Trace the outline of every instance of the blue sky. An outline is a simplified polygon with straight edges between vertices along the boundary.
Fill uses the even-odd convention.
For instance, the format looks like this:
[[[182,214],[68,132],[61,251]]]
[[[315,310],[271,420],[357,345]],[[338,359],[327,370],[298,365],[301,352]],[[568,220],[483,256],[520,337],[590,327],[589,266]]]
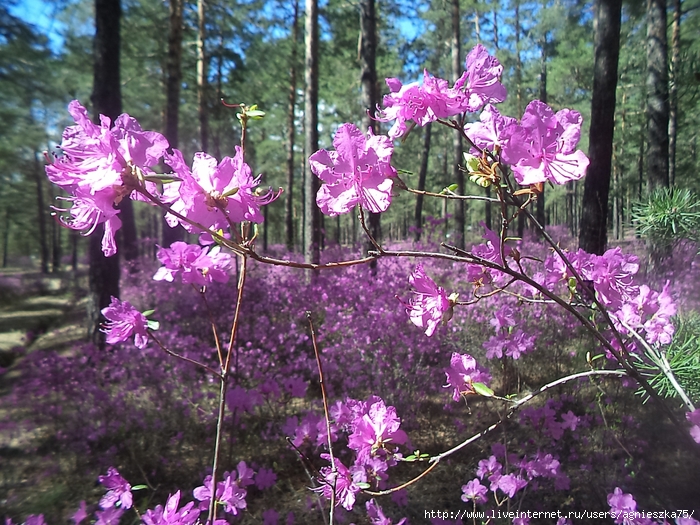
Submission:
[[[52,49],[57,52],[62,44],[62,39],[60,35],[60,28],[61,24],[54,19],[54,7],[49,3],[39,0],[20,0],[15,5],[11,5],[9,10],[11,14],[37,27],[40,31],[48,36],[50,40]]]

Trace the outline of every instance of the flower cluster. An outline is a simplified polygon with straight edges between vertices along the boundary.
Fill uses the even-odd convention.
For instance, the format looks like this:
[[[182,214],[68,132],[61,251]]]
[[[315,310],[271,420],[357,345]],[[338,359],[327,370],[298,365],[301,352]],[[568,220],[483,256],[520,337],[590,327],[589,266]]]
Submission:
[[[417,83],[404,85],[397,79],[393,78],[385,80],[392,93],[384,97],[384,109],[378,112],[377,119],[384,122],[396,121],[388,134],[393,139],[403,136],[407,131],[406,121],[412,121],[421,126],[437,120],[451,117],[466,112],[476,112],[487,103],[499,103],[506,99],[507,92],[499,80],[503,69],[499,61],[488,53],[484,46],[478,44],[468,55],[466,61],[466,70],[451,89],[446,80],[435,78],[425,71],[422,85]]]
[[[281,192],[257,191],[260,177],[254,178],[249,167],[244,161],[242,149],[237,146],[235,158],[226,157],[219,163],[206,153],[196,153],[191,171],[184,160],[182,153],[176,149],[168,153],[169,143],[160,133],[143,130],[136,120],[127,114],[120,115],[111,127],[110,119],[101,114],[99,127],[91,122],[85,108],[77,101],[71,101],[68,109],[76,124],[65,129],[59,155],[46,168],[48,179],[71,194],[66,200],[72,203],[70,210],[56,209],[62,212],[70,212],[70,217],[61,221],[68,227],[84,231],[85,235],[93,233],[98,225],[105,223],[102,250],[107,257],[117,252],[115,233],[122,226],[117,207],[124,197],[155,203],[140,194],[145,192],[170,205],[173,213],[168,213],[165,218],[172,227],[181,224],[187,231],[200,233],[209,228],[217,230],[242,221],[263,222],[260,207],[275,200]],[[153,169],[163,159],[174,171],[168,178],[176,181],[167,185],[163,194],[159,196],[157,186],[151,179],[162,180]],[[191,222],[195,222],[199,225],[196,229]]]
[[[61,221],[68,227],[91,234],[99,224],[105,223],[105,231],[102,242],[103,253],[108,256],[116,254],[115,232],[122,226],[118,216],[119,210],[114,207],[124,198],[128,197],[140,184],[139,173],[152,173],[149,167],[157,165],[169,146],[167,140],[159,133],[142,130],[138,122],[127,114],[119,115],[112,128],[110,118],[102,116],[100,126],[92,124],[85,108],[77,101],[72,101],[67,108],[77,124],[65,129],[60,147],[61,153],[54,161],[46,166],[46,173],[50,181],[72,194],[67,200],[71,202],[70,217]]]
[[[192,245],[181,241],[176,241],[168,248],[158,248],[157,257],[163,265],[152,278],[157,281],[173,282],[176,276],[180,274],[183,283],[204,286],[214,281],[224,283],[228,281],[231,264],[231,255],[221,252],[219,245],[209,250],[196,245]]]
[[[323,213],[332,216],[348,213],[357,205],[371,212],[378,213],[386,211],[391,201],[391,193],[393,182],[390,177],[396,176],[396,171],[390,164],[393,148],[391,141],[385,136],[375,136],[370,127],[368,138],[354,124],[343,124],[336,131],[333,142],[336,151],[320,150],[310,156],[309,161],[313,173],[326,183],[319,189],[316,200],[319,207]]]
[[[232,473],[226,472],[223,475],[222,480],[217,482],[216,489],[214,497],[219,504],[223,505],[224,511],[235,516],[243,509],[247,507],[246,499],[247,491],[245,487],[255,483],[253,479],[255,474],[253,470],[247,466],[245,462],[241,461],[237,467],[237,471]],[[214,492],[212,489],[212,476],[207,476],[204,480],[204,485],[194,489],[193,495],[199,502],[199,509],[204,510],[208,509]]]

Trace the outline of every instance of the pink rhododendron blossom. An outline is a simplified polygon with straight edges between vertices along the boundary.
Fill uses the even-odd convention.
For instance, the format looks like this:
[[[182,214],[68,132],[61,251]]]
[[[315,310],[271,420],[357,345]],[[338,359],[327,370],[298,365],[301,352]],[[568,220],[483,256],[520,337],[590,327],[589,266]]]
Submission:
[[[387,407],[381,398],[375,398],[368,408],[367,413],[354,423],[354,432],[349,436],[348,447],[357,452],[357,463],[361,463],[365,460],[378,454],[382,456],[395,452],[395,445],[404,444],[407,439],[405,432],[399,429],[401,421],[396,414],[396,409],[392,406]]]
[[[461,94],[463,99],[458,112],[475,112],[488,103],[500,103],[506,99],[507,93],[505,87],[499,82],[503,67],[495,56],[490,55],[483,45],[478,44],[471,50],[466,59],[466,70],[460,78],[456,81],[453,89]]]
[[[277,481],[277,476],[273,470],[265,468],[260,468],[255,477],[255,483],[256,487],[260,490],[264,490],[271,487],[275,485]]]
[[[224,157],[219,164],[214,157],[202,152],[195,153],[191,171],[183,160],[181,152],[174,150],[173,155],[166,155],[166,161],[182,181],[179,186],[179,194],[171,206],[172,210],[207,228],[220,229],[228,229],[230,223],[239,223],[245,221],[260,223],[264,219],[259,207],[273,202],[282,193],[269,191],[259,193],[257,188],[260,182],[260,177],[254,178],[248,165],[244,161],[242,149],[237,145],[235,157]],[[195,228],[185,221],[181,221],[172,214],[167,214],[166,219],[172,227],[180,223],[188,232],[194,232]]]
[[[687,413],[686,417],[692,425],[690,433],[693,438],[695,442],[700,444],[700,409],[697,409],[692,412]]]
[[[648,518],[642,518],[636,513],[637,509],[637,504],[634,498],[631,494],[623,493],[619,487],[616,487],[613,493],[607,495],[607,501],[610,507],[611,516],[616,524],[629,525],[650,525],[654,522]]]
[[[497,488],[510,498],[513,498],[515,494],[526,486],[527,486],[528,482],[519,476],[512,474],[508,474],[499,477],[497,483]]]
[[[513,128],[510,139],[504,147],[502,153],[503,158],[510,164],[516,180],[520,185],[530,185],[549,181],[555,184],[563,184],[583,177],[590,161],[583,152],[575,149],[579,141],[582,118],[578,112],[567,109],[562,110],[555,114],[551,108],[542,102],[535,100],[528,105],[519,125]]]
[[[86,506],[86,501],[82,500],[77,511],[69,518],[73,521],[74,525],[78,525],[88,517]]]
[[[445,370],[447,378],[447,384],[445,387],[453,389],[452,397],[454,401],[459,401],[462,395],[475,393],[472,383],[487,383],[491,381],[491,376],[477,365],[476,360],[468,354],[459,354],[455,352],[451,355],[450,367]]]
[[[467,502],[472,501],[476,503],[484,503],[488,500],[486,495],[488,491],[487,487],[480,483],[479,479],[475,478],[467,483],[468,484],[462,486],[462,495],[461,497],[462,501]]]
[[[408,303],[403,303],[412,323],[424,330],[427,336],[432,336],[440,322],[447,322],[452,316],[452,305],[444,289],[438,286],[430,277],[426,275],[420,263],[408,279],[414,290],[414,294]]]
[[[58,218],[62,225],[81,232],[85,236],[91,235],[99,224],[104,224],[104,232],[102,240],[102,252],[108,257],[116,254],[117,248],[115,236],[117,231],[121,228],[122,222],[118,215],[120,211],[113,207],[117,192],[110,188],[94,194],[90,193],[89,190],[78,187],[73,190],[73,195],[69,197],[57,197],[58,200],[72,202],[72,207],[68,209],[53,207],[54,210],[62,213],[69,212],[71,216]]]
[[[125,511],[122,507],[111,507],[105,509],[96,511],[95,516],[97,520],[94,525],[119,525],[121,518]]]
[[[112,296],[110,306],[101,311],[104,316],[107,320],[102,330],[107,334],[106,341],[109,344],[114,344],[125,341],[134,335],[135,339],[135,345],[139,348],[144,348],[148,341],[148,320],[142,313],[137,310],[127,301],[123,302]]]
[[[488,150],[492,152],[499,152],[509,139],[517,124],[517,119],[510,117],[502,116],[496,107],[488,104],[480,114],[480,121],[466,124],[464,128],[467,135],[472,141],[477,148]],[[472,153],[476,155],[480,153],[478,149],[472,148]]]
[[[382,508],[379,505],[375,499],[371,499],[370,501],[366,502],[366,508],[367,512],[371,525],[392,525],[391,519],[387,518],[383,512]],[[407,518],[403,518],[394,525],[403,525],[407,522]]]
[[[436,103],[435,96],[424,89],[419,82],[403,85],[398,79],[390,78],[385,80],[391,92],[383,98],[384,109],[378,111],[376,118],[382,122],[395,121],[387,135],[392,139],[396,139],[405,135],[408,129],[406,122],[413,121],[421,127],[438,119],[433,107]],[[430,77],[429,73],[425,69],[424,74],[424,80]]]
[[[201,511],[194,507],[194,502],[189,502],[180,509],[178,509],[180,500],[180,490],[174,494],[169,496],[165,506],[157,505],[155,509],[146,511],[142,518],[143,522],[147,525],[193,525],[197,520]]]
[[[131,485],[119,474],[118,470],[113,467],[109,467],[107,474],[103,476],[99,476],[98,481],[109,491],[100,499],[100,507],[106,510],[115,506],[119,506],[123,509],[128,509],[132,507],[133,501],[131,490]],[[113,297],[113,304],[115,300]]]
[[[332,491],[332,487],[335,486],[335,504],[340,505],[348,511],[352,510],[356,499],[356,494],[361,490],[357,483],[364,482],[364,477],[362,469],[355,468],[349,469],[336,457],[334,461],[336,467],[337,473],[333,473],[331,466],[321,468],[320,473],[322,477],[321,485],[313,490],[322,494],[327,500],[331,501]],[[321,457],[329,461],[331,456],[322,453]]]
[[[241,510],[246,508],[247,504],[246,500],[247,492],[243,487],[252,481],[252,469],[249,474],[244,462],[240,462],[239,469],[243,471],[245,478],[237,478],[237,473],[224,472],[222,480],[218,481],[215,496],[217,501],[223,505],[224,511],[233,515],[237,515]],[[212,478],[210,474],[204,480],[204,485],[194,489],[193,495],[200,503],[198,508],[201,510],[208,510],[212,496]]]
[[[310,170],[324,182],[317,194],[316,201],[322,212],[327,215],[334,216],[350,212],[358,204],[368,211],[377,213],[386,211],[391,203],[392,177],[396,175],[396,171],[390,163],[394,147],[387,136],[375,136],[369,128],[367,137],[353,124],[346,123],[341,125],[336,132],[333,141],[335,151],[319,150],[309,157]]]
[[[179,273],[183,283],[203,286],[215,281],[224,283],[228,281],[231,264],[231,256],[225,253],[221,253],[221,249],[218,245],[210,249],[203,248],[197,245],[191,245],[181,241],[176,241],[168,248],[159,248],[157,256],[163,265],[152,278],[157,281],[164,280],[171,283]]]
[[[498,462],[496,457],[493,455],[488,458],[489,459],[479,461],[478,466],[476,473],[479,479],[485,479],[483,478],[495,475],[500,476],[502,467],[501,463]]]
[[[152,174],[150,167],[157,165],[169,146],[167,141],[160,133],[143,131],[137,121],[126,114],[119,115],[112,128],[110,119],[101,114],[99,127],[91,122],[85,108],[75,99],[69,105],[69,111],[77,124],[65,129],[60,147],[62,154],[45,167],[48,179],[72,195],[64,200],[72,202],[71,218],[62,220],[64,225],[77,230],[83,230],[85,235],[90,235],[99,224],[105,223],[105,235],[103,239],[103,251],[107,257],[117,252],[113,234],[121,227],[115,207],[122,199],[129,196],[137,186],[144,184],[151,192],[156,190],[155,184],[144,182],[138,173]]]

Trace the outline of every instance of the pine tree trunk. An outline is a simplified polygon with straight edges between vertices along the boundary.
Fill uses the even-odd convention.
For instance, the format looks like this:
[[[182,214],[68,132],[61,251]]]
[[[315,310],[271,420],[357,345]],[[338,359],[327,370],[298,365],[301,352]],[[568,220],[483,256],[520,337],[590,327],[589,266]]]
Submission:
[[[305,138],[305,203],[304,216],[305,262],[310,263],[318,263],[320,259],[321,235],[321,220],[320,211],[316,203],[316,197],[320,184],[319,179],[311,173],[306,159],[318,150],[318,108],[319,66],[318,45],[319,39],[318,16],[318,0],[306,0],[305,41],[305,118],[304,122]]]
[[[286,159],[287,177],[287,183],[285,207],[286,246],[288,251],[293,251],[295,242],[293,212],[293,197],[295,162],[294,148],[295,140],[295,116],[297,81],[296,75],[297,57],[298,23],[299,0],[294,0],[293,7],[293,18],[291,36],[292,46],[290,60],[290,68],[289,75],[290,79],[288,101],[287,128],[287,155]]]
[[[179,138],[179,116],[180,96],[182,80],[182,70],[181,66],[182,58],[183,23],[183,0],[169,0],[169,25],[168,52],[166,66],[166,97],[165,120],[165,135],[171,148],[178,148]],[[173,229],[162,218],[162,240],[163,246],[168,247],[174,242],[183,240],[185,231],[179,224]]]
[[[376,121],[369,116],[375,113],[379,100],[377,83],[376,62],[377,39],[376,24],[376,9],[375,0],[360,0],[360,47],[362,105],[364,110],[362,118],[362,131],[366,132],[369,128],[376,134]],[[376,242],[381,242],[381,214],[369,212],[368,226],[370,233]],[[373,243],[368,240],[367,247],[368,251],[374,249]],[[373,271],[376,267],[376,261],[372,261],[370,265]]]
[[[649,192],[661,187],[669,187],[669,164],[668,160],[669,148],[669,102],[668,79],[667,36],[667,23],[666,0],[647,0],[647,127],[648,146],[647,153],[647,180]]]
[[[461,51],[460,26],[460,9],[459,0],[452,0],[451,5],[451,21],[452,25],[451,40],[451,65],[453,81],[456,81],[460,77],[462,72]],[[465,195],[465,185],[464,172],[459,168],[462,161],[462,133],[456,129],[453,133],[452,153],[453,157],[452,168],[453,180],[457,185],[457,195]],[[455,206],[455,218],[454,222],[455,236],[452,242],[458,247],[464,249],[465,245],[465,201],[460,199],[454,200]]]
[[[121,7],[120,0],[95,0],[94,77],[92,99],[95,122],[99,122],[99,115],[104,114],[113,120],[122,112],[120,84],[120,29]],[[101,248],[101,241],[105,225],[99,225],[89,238],[89,261],[88,336],[94,344],[104,347],[104,334],[100,330],[102,319],[101,310],[110,304],[112,296],[119,297],[119,285],[120,269],[118,256],[105,257]]]
[[[209,129],[207,99],[208,84],[207,77],[208,67],[205,44],[206,38],[206,13],[204,0],[197,0],[198,18],[197,49],[197,85],[198,107],[198,116],[200,127],[200,142],[202,151],[208,152],[209,146]]]
[[[678,124],[678,88],[680,61],[680,40],[681,34],[680,30],[681,16],[681,0],[674,0],[673,5],[674,10],[672,28],[672,45],[670,77],[669,100],[670,107],[669,122],[669,182],[670,186],[675,186],[676,166],[676,151]]]
[[[420,167],[418,185],[417,189],[424,192],[426,181],[428,168],[431,138],[432,123],[428,123],[425,127],[424,135],[423,148],[421,156],[421,163]],[[420,194],[416,196],[415,219],[415,229],[414,240],[419,243],[422,233],[423,224],[422,215],[422,211],[424,196]]]
[[[548,100],[547,83],[547,49],[548,43],[546,30],[542,38],[540,70],[540,90],[539,97],[540,101],[546,104]],[[537,221],[543,228],[546,226],[545,207],[545,195],[546,185],[543,185],[541,194],[537,196],[535,215],[536,214]]]
[[[36,192],[38,211],[39,241],[41,256],[41,273],[46,274],[49,272],[49,247],[46,220],[46,212],[44,200],[44,195],[43,182],[45,175],[40,162],[38,154],[34,154],[34,170],[36,182]]]
[[[589,154],[590,162],[584,184],[584,190],[579,238],[579,247],[587,252],[602,255],[606,249],[607,237],[608,200],[611,177],[618,65],[621,16],[621,0],[596,0],[596,8],[594,24],[595,52],[594,77],[589,145]]]

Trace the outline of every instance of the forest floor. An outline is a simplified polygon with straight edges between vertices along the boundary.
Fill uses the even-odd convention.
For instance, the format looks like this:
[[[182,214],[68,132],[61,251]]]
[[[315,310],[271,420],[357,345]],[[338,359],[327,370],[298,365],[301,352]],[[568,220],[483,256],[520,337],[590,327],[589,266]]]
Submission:
[[[33,483],[30,477],[21,475],[33,470],[35,459],[31,453],[38,446],[39,428],[32,432],[17,432],[15,426],[23,417],[14,404],[6,402],[15,384],[23,380],[16,364],[30,352],[51,350],[66,351],[85,337],[85,289],[72,272],[43,275],[37,270],[29,270],[22,268],[5,268],[0,270],[0,466],[0,510],[4,507],[11,492],[21,484]]]

